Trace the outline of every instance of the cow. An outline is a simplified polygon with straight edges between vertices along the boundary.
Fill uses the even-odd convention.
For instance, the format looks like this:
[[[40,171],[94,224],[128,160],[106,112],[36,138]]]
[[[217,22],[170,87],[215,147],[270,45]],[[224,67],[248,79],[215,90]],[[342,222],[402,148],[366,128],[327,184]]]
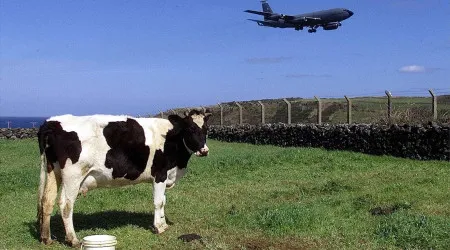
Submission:
[[[164,232],[168,226],[165,219],[164,208],[166,203],[165,190],[173,187],[177,181],[185,174],[188,162],[192,154],[199,156],[207,156],[209,151],[206,144],[207,122],[211,114],[203,111],[193,110],[183,116],[171,115],[167,119],[159,118],[137,118],[129,116],[98,115],[84,116],[63,115],[48,118],[40,127],[38,133],[38,140],[41,158],[40,179],[38,198],[38,223],[40,231],[40,241],[47,245],[52,243],[50,227],[50,219],[55,201],[57,197],[58,189],[61,189],[58,205],[60,209],[66,233],[65,241],[73,247],[79,247],[80,243],[74,230],[73,221],[73,211],[75,201],[80,194],[86,194],[89,190],[102,187],[115,187],[147,182],[153,183],[153,193],[154,213],[153,230],[158,234]]]

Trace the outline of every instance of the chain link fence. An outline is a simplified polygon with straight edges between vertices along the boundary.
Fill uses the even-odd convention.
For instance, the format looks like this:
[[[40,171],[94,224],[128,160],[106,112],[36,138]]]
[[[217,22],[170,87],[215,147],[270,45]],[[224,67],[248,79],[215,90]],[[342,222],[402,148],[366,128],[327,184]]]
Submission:
[[[421,124],[429,122],[450,123],[450,92],[443,90],[433,91],[429,89],[429,93],[424,92],[422,96],[397,96],[387,90],[384,94],[368,97],[323,98],[317,97],[313,99],[292,98],[220,103],[216,105],[196,108],[208,109],[213,115],[208,122],[212,125],[259,124],[267,123],[271,124],[276,123],[331,124],[343,124],[347,123],[366,124]],[[164,117],[171,113],[181,114],[193,108],[181,108],[154,115],[160,117]]]

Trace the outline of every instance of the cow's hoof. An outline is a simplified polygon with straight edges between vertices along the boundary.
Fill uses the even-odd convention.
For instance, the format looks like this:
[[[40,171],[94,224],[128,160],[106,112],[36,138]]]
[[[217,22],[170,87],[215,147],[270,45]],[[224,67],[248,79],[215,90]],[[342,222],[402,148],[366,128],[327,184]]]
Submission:
[[[167,224],[164,224],[157,227],[154,227],[153,230],[155,234],[160,234],[167,230],[168,226]]]
[[[54,241],[50,238],[43,238],[42,240],[41,238],[41,243],[45,244],[46,245],[51,245],[53,242]]]
[[[66,240],[66,242],[70,247],[77,248],[81,248],[81,242],[77,239],[75,239],[71,241]]]

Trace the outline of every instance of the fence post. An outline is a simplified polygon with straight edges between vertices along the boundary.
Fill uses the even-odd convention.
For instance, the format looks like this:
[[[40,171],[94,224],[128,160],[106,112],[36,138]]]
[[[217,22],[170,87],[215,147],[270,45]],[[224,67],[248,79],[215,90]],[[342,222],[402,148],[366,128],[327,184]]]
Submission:
[[[160,111],[160,117],[163,118],[164,118],[164,112]]]
[[[315,96],[314,97],[318,103],[317,110],[317,122],[320,126],[322,123],[322,106],[321,99],[319,97]]]
[[[391,97],[392,99],[391,91],[390,93],[387,89],[385,92],[385,93],[388,98],[388,102],[387,109],[388,107],[387,113],[388,119],[388,123],[391,124],[391,120],[392,108],[392,102]]]
[[[242,106],[237,102],[234,103],[239,107],[239,124],[242,125],[243,123],[242,108]]]
[[[265,109],[264,104],[260,101],[257,102],[261,105],[261,123],[264,124],[265,124]]]
[[[344,96],[347,101],[347,123],[350,124],[352,123],[352,119],[351,118],[352,115],[351,110],[352,112],[351,106],[352,104],[350,98],[349,98],[346,96]]]
[[[283,100],[287,105],[287,119],[288,117],[287,122],[289,124],[291,124],[291,104],[285,97]]]
[[[434,93],[432,89],[430,89],[429,92],[431,94],[432,98],[432,107],[433,121],[436,121],[437,119],[437,98]]]
[[[450,163],[450,125],[448,125],[448,138],[447,143],[448,141],[447,145],[448,149],[448,160]]]
[[[220,106],[220,125],[223,126],[223,105],[219,103],[218,104],[219,108]]]

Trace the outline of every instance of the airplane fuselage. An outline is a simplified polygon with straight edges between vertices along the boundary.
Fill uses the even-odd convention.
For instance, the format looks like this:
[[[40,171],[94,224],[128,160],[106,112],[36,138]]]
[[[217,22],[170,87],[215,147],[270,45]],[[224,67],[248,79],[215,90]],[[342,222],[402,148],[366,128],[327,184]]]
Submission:
[[[318,27],[323,27],[324,30],[333,30],[341,26],[341,21],[345,20],[351,17],[354,13],[348,9],[342,8],[337,8],[318,11],[296,15],[286,15],[273,12],[267,1],[263,0],[262,5],[263,11],[247,10],[245,12],[264,16],[264,20],[247,19],[257,23],[258,25],[263,26],[279,28],[294,28],[297,30],[301,30],[305,27],[309,27],[308,32],[312,33],[316,31]]]
[[[316,21],[318,23],[323,23],[340,22],[346,19],[347,19],[353,15],[353,13],[345,9],[341,8],[335,8],[333,9],[325,10],[297,15],[296,14],[296,19],[291,22],[297,22],[300,20],[304,20],[305,17],[310,17],[317,18],[321,19]]]
[[[353,15],[353,13],[349,13],[348,10],[341,8],[335,8],[333,9],[325,10],[302,14],[298,15],[294,15],[295,19],[291,20],[288,22],[280,22],[280,20],[275,20],[265,19],[265,26],[269,26],[279,28],[285,28],[308,27],[312,27],[316,25],[331,23],[338,23],[342,21],[347,19]],[[305,18],[311,18],[307,20],[305,23]],[[317,18],[317,20],[311,19],[312,18]]]

